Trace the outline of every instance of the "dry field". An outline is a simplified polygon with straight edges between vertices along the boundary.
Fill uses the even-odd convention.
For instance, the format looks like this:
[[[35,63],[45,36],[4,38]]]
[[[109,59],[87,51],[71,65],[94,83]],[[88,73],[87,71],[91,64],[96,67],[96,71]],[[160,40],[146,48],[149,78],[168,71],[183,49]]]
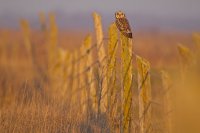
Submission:
[[[48,23],[41,20],[41,30],[39,31],[30,28],[26,19],[21,21],[21,30],[16,30],[0,29],[0,133],[12,132],[21,133],[33,132],[38,133],[53,132],[80,133],[100,133],[115,132],[125,133],[129,132],[138,133],[199,133],[200,111],[199,105],[200,95],[200,86],[199,82],[200,68],[200,34],[193,34],[174,32],[136,32],[133,36],[133,42],[117,32],[117,30],[114,24],[107,28],[103,35],[100,18],[99,14],[93,14],[94,22],[94,33],[65,31],[60,32],[57,28],[54,16],[51,14]]]

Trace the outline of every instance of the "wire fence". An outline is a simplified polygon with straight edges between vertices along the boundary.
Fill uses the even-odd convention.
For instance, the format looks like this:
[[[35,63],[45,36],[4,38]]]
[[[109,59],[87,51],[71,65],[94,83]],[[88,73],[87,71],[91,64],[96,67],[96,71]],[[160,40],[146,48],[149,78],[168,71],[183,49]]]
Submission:
[[[70,74],[66,77],[74,81],[78,79],[83,75],[87,75],[91,69],[93,69],[101,67],[100,64],[102,64],[102,62],[106,62],[106,65],[102,67],[100,74],[101,73],[103,73],[103,71],[107,71],[109,65],[110,65],[112,58],[116,58],[118,57],[114,57],[114,52],[116,49],[117,43],[120,43],[118,39],[115,43],[113,51],[112,51],[110,56],[109,57],[107,53],[104,58],[101,60],[97,57],[92,63],[84,68],[80,71],[76,72],[76,74]],[[141,122],[145,117],[150,108],[151,107],[155,105],[154,109],[155,108],[163,108],[163,106],[162,102],[151,99],[143,111],[142,116],[137,118],[136,120],[132,119],[133,122],[135,127],[140,128],[140,124]],[[108,43],[101,43],[100,47],[97,47],[97,44],[94,44],[89,48],[81,55],[76,59],[72,61],[67,65],[72,65],[74,66],[81,63],[86,58],[96,50],[97,53],[101,47],[106,47],[104,46]],[[94,77],[89,81],[82,84],[77,88],[71,92],[71,96],[75,95],[79,93],[85,89],[90,92],[90,86],[95,83],[100,84],[97,82],[101,82],[102,85],[102,81],[98,81],[98,77]],[[145,85],[148,78],[150,76],[158,78],[162,78],[161,77],[159,73],[154,73],[148,70],[143,79],[138,85],[137,90],[138,90],[137,94],[140,94],[143,87]],[[133,52],[131,56],[130,60],[128,64],[129,67],[128,67],[125,72],[124,77],[120,78],[120,75],[117,75],[116,84],[117,87],[122,89],[121,87],[125,80],[126,80],[126,76],[128,72],[129,68],[132,64],[131,65],[133,58],[137,58],[137,54]],[[152,124],[147,127],[146,132],[150,132],[152,131],[157,132],[165,130],[158,126],[158,124],[163,124],[163,123],[162,119],[159,123],[155,124],[154,120],[152,120]],[[84,101],[80,101],[79,104],[75,103],[70,105],[70,109],[72,112],[77,110],[80,109],[80,105],[85,105],[89,104],[88,101],[87,97]],[[130,92],[131,91],[135,91],[133,86],[135,86],[132,84],[137,84],[138,80],[137,81],[136,75],[132,74],[134,75],[131,80]],[[134,107],[139,106],[139,103],[136,96],[136,98],[133,98],[133,103],[132,103]],[[104,99],[109,91],[109,87],[104,94],[101,94],[100,99]],[[120,96],[121,91],[118,91],[115,98],[114,102],[116,102],[118,96]],[[104,80],[106,76],[104,72],[104,76],[103,74],[98,75],[101,76],[102,80]],[[166,94],[168,90],[167,90],[162,94],[167,95]],[[129,108],[129,112],[132,112],[131,108]],[[122,111],[119,115],[123,115]],[[122,79],[122,82],[118,81]],[[165,118],[168,114],[164,114],[166,115]],[[103,89],[105,88],[101,88],[101,90]],[[126,105],[127,101],[125,101]],[[107,112],[105,113],[108,113],[108,109]],[[171,113],[171,110],[170,112],[167,113]],[[79,84],[78,81],[77,84]],[[119,121],[121,121],[120,118]]]
[[[84,115],[88,118],[90,113],[94,114],[96,121],[107,121],[111,130],[115,133],[116,128],[112,118],[120,122],[118,126],[122,132],[129,132],[135,130],[130,127],[138,128],[141,133],[156,132],[163,131],[163,126],[157,126],[159,125],[163,125],[163,119],[166,114],[163,111],[160,119],[156,114],[155,110],[161,110],[165,106],[162,101],[167,94],[168,96],[168,89],[172,86],[162,91],[161,89],[162,94],[159,99],[155,98],[151,90],[154,89],[151,83],[151,79],[157,78],[161,79],[160,73],[155,73],[151,71],[149,62],[136,54],[132,49],[133,41],[120,34],[120,37],[118,37],[115,25],[112,25],[109,31],[109,37],[104,39],[102,32],[102,28],[100,20],[100,16],[94,14],[96,35],[97,43],[92,44],[90,38],[87,38],[83,45],[73,53],[70,53],[70,59],[65,67],[70,68],[66,75],[64,81],[67,81],[67,86],[64,88],[70,91],[64,91],[69,92],[67,100],[70,104],[69,108],[70,112],[78,112]],[[135,69],[133,61],[136,60],[137,67]],[[160,83],[159,88],[163,88]],[[121,47],[117,47],[119,43]],[[107,116],[105,118],[100,116]],[[157,119],[152,118],[156,116]],[[118,51],[120,54],[116,54]],[[89,114],[85,113],[89,111]],[[158,118],[159,122],[156,122]],[[171,113],[172,111],[166,112]]]

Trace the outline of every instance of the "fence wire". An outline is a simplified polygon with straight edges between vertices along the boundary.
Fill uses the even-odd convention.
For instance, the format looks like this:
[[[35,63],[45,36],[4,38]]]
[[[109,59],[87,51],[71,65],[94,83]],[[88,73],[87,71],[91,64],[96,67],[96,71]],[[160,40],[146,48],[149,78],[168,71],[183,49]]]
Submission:
[[[97,44],[98,43],[93,44],[90,48],[88,48],[84,54],[79,56],[78,59],[73,60],[70,64],[73,65],[77,63],[78,63],[91,52],[96,49],[94,48],[96,48],[98,52],[99,50],[103,45],[104,47],[104,44],[107,44],[103,42],[107,40],[107,38],[105,38],[100,44],[99,48]]]
[[[106,70],[109,67],[107,67],[111,62],[112,59],[114,55],[114,51],[116,50],[117,44],[119,40],[117,40],[114,46],[114,48],[110,56],[106,55],[101,61],[98,59],[91,63],[92,64],[83,69],[83,71],[78,73],[73,76],[70,74],[66,77],[76,81],[82,75],[86,74],[93,68],[97,66],[97,67],[101,67],[103,68],[101,73]],[[139,120],[135,119],[132,120],[135,126],[135,127],[139,128],[140,124],[139,126],[140,121],[144,118],[148,111],[150,107],[151,106],[155,105],[157,109],[158,108],[162,108],[163,106],[161,102],[160,101],[150,100],[150,101],[146,107],[145,107],[142,117],[141,115],[140,119],[138,115],[138,119]],[[88,48],[84,54],[80,55],[77,59],[72,61],[70,65],[75,65],[81,61],[93,51],[96,49],[97,51],[98,52],[101,47],[105,45],[103,44],[108,44],[102,42],[106,40],[109,38],[104,38],[99,47],[97,47],[97,44],[93,44],[90,48]],[[90,89],[89,86],[98,80],[97,78],[93,78],[92,80],[82,85],[74,90],[73,90],[71,95],[74,95],[79,92],[83,90],[84,88],[89,89]],[[141,83],[141,84],[137,86],[138,90],[138,94],[142,93],[141,92],[141,89],[144,85],[146,81],[148,76],[150,75],[154,77],[160,78],[160,76],[159,74],[148,71],[145,76],[145,77]],[[162,131],[164,130],[157,125],[160,124],[162,123],[160,122],[159,121],[156,125],[154,122],[146,129],[146,132],[157,131],[157,132]],[[86,100],[78,102],[80,103],[78,104],[76,104],[70,105],[70,110],[73,111],[74,109],[74,111],[80,108],[80,105],[88,104],[88,100],[86,97]],[[128,67],[126,71],[125,70],[125,75],[122,80],[122,85],[126,79],[125,78],[127,74],[132,61],[137,55],[136,53],[132,52]],[[133,84],[138,82],[137,81],[136,77],[133,72],[131,85],[129,90],[131,91],[135,91],[133,89]],[[132,105],[137,106],[139,104],[136,98],[134,98],[132,99],[133,103],[129,109],[129,113],[131,111]],[[105,93],[101,95],[100,99],[102,99],[105,97],[109,90],[109,88],[108,88]],[[119,91],[116,95],[114,101],[115,103],[117,99],[117,97],[119,97],[121,92]],[[120,88],[121,88],[121,82],[116,82],[116,86]],[[106,66],[98,66],[104,62],[105,60],[106,62]],[[163,94],[165,95],[169,90],[172,87],[170,86]],[[166,115],[165,117],[167,117],[169,113],[172,113],[173,111],[174,110],[170,110]],[[106,75],[103,75],[101,74],[102,78],[103,81]],[[125,104],[127,103],[127,99],[125,99]],[[116,80],[117,81],[118,80],[119,81],[118,77]],[[101,88],[101,90],[103,89],[105,88]],[[121,114],[122,116],[122,111]]]

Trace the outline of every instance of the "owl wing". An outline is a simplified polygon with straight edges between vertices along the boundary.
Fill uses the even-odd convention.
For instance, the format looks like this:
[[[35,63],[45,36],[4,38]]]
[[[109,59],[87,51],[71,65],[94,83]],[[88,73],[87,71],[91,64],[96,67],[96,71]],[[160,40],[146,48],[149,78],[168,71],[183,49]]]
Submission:
[[[126,18],[122,18],[120,19],[116,19],[116,25],[120,32],[125,36],[129,38],[132,38],[132,34],[130,26],[128,20]]]

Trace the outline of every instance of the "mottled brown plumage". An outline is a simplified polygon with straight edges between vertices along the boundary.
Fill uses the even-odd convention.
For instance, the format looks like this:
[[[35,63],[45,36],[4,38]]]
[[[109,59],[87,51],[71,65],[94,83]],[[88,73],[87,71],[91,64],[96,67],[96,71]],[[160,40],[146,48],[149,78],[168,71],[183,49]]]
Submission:
[[[123,35],[129,38],[132,38],[132,32],[128,21],[125,15],[122,11],[119,11],[115,13],[116,22],[115,20],[115,22],[118,29]]]

